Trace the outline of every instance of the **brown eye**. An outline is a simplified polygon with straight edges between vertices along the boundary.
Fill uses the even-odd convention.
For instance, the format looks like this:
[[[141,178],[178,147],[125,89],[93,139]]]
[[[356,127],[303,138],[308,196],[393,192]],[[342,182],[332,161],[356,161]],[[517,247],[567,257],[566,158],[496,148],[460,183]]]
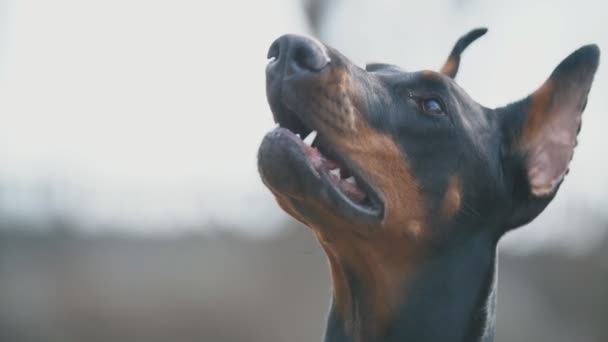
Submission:
[[[431,114],[440,115],[445,114],[442,104],[438,101],[438,100],[430,98],[432,99],[425,99],[420,101],[419,105],[421,108],[421,110],[427,113]]]

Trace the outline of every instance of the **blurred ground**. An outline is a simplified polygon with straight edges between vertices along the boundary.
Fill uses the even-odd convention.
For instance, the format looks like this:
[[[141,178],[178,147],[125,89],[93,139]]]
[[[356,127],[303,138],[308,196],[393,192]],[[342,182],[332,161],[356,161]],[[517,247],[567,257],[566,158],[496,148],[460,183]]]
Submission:
[[[137,341],[278,342],[320,342],[330,293],[329,278],[324,257],[306,228],[290,226],[270,240],[255,240],[226,235],[207,237],[195,234],[163,239],[137,237],[85,236],[59,226],[45,234],[0,233],[0,341],[26,342]],[[602,241],[601,247],[587,255],[570,258],[554,252],[525,257],[501,256],[500,263],[497,329],[499,341],[604,342],[608,340],[608,241]]]

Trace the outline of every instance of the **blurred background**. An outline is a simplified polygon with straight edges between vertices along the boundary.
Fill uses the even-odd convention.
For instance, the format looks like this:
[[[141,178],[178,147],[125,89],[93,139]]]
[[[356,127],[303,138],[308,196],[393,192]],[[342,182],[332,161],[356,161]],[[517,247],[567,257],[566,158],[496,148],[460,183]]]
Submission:
[[[582,44],[595,43],[608,52],[607,4],[600,1],[534,1],[431,0],[423,2],[388,0],[286,0],[162,1],[0,0],[0,341],[172,341],[247,342],[321,341],[330,292],[324,256],[307,230],[283,214],[258,179],[255,157],[259,141],[273,125],[265,97],[264,74],[266,50],[275,37],[288,32],[313,35],[337,48],[359,65],[375,61],[395,63],[409,70],[439,69],[457,38],[474,27],[487,26],[491,31],[465,51],[457,81],[481,104],[493,108],[524,97],[541,84],[560,61]],[[557,198],[534,223],[511,234],[501,244],[497,329],[497,341],[608,341],[608,155],[606,149],[608,70],[601,64],[592,89],[571,171]]]

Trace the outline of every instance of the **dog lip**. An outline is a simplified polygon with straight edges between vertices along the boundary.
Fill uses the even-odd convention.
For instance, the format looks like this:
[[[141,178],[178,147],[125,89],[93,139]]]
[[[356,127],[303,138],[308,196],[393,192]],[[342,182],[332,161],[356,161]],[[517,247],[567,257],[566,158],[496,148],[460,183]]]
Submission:
[[[312,185],[319,180],[318,174],[315,172],[314,167],[309,161],[301,144],[303,144],[297,136],[287,129],[279,127],[267,133],[263,139],[258,151],[258,170],[264,184],[269,187],[271,191],[287,195],[294,194],[303,195],[301,194],[315,195],[311,191]]]
[[[366,178],[363,173],[358,167],[354,166],[350,160],[330,147],[333,146],[325,140],[322,135],[316,138],[316,145],[321,153],[338,164],[341,170],[345,168],[356,181],[357,187],[365,192],[368,203],[363,204],[355,202],[343,193],[341,189],[336,189],[339,193],[343,200],[347,201],[350,205],[358,208],[358,210],[366,212],[371,215],[382,217],[384,212],[384,204],[379,193]],[[329,173],[321,175],[329,177]],[[335,188],[335,185],[331,185]]]
[[[301,140],[294,136],[298,133],[303,140],[312,130],[316,130],[320,133],[312,147],[318,148],[322,155],[328,152],[327,156],[340,162],[342,167],[351,171],[356,182],[356,189],[364,193],[363,197],[364,203],[358,203],[353,199],[349,198],[346,193],[356,198],[357,194],[350,191],[350,185],[344,184],[340,185],[345,179],[333,180],[328,170],[314,170],[321,175],[318,179],[323,183],[317,186],[325,188],[325,194],[310,194],[310,189],[302,189],[303,193],[298,194],[300,198],[307,193],[319,200],[329,200],[329,204],[355,219],[362,219],[368,222],[375,222],[384,216],[384,204],[379,192],[373,188],[364,176],[364,172],[349,162],[347,156],[340,156],[332,151],[331,144],[322,138],[327,132],[328,127],[317,127],[313,118],[313,114],[303,112],[291,103],[284,93],[294,91],[292,82],[301,82],[308,77],[312,77],[312,73],[300,74],[297,80],[290,76],[286,78],[285,72],[280,59],[273,59],[274,51],[269,54],[270,60],[266,69],[267,78],[266,87],[268,100],[273,116],[274,122],[278,124],[280,128],[289,130],[295,139]],[[301,144],[299,153],[306,150]],[[309,182],[308,175],[301,182]],[[316,169],[308,163],[308,168]],[[263,165],[259,165],[261,173]],[[264,183],[272,188],[272,184]],[[294,177],[293,182],[297,181]]]
[[[327,198],[338,211],[358,219],[375,220],[381,220],[384,212],[384,205],[378,193],[365,179],[359,169],[353,166],[348,160],[332,150],[331,145],[324,140],[321,133],[315,140],[314,146],[308,146],[302,140],[306,136],[296,137],[297,132],[281,125],[282,120],[278,119],[279,126],[267,134],[260,148],[259,157],[259,168],[263,179],[267,186],[281,193],[319,198]],[[357,202],[350,191],[349,185],[341,183],[346,179],[332,179],[331,170],[337,167],[348,170],[356,181],[356,189],[362,192],[362,202]],[[286,171],[292,173],[292,183],[297,182],[302,185],[288,184],[278,184],[288,176],[279,176],[275,173]],[[272,160],[266,155],[273,154],[280,155],[281,166],[276,166],[277,160]],[[317,188],[321,191],[329,191],[325,196],[310,189]],[[287,169],[277,171],[279,167]]]

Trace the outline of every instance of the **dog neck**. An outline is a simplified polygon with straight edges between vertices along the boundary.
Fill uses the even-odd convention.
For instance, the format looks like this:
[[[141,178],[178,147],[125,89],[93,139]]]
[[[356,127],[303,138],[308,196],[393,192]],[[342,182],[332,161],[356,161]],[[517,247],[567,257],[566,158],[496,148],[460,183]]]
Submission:
[[[378,296],[369,293],[369,289],[382,292],[377,283],[383,283],[374,279],[362,279],[346,268],[338,272],[332,269],[334,291],[324,341],[329,342],[446,342],[492,342],[494,338],[495,298],[496,294],[496,242],[489,237],[480,237],[452,244],[420,262],[413,275],[400,285],[401,295],[391,304],[394,308],[384,327],[378,329],[372,326],[374,318],[369,315],[374,310],[371,306]],[[347,313],[338,303],[349,302]],[[330,256],[330,266],[335,267]],[[340,298],[347,295],[351,298]],[[336,289],[337,285],[344,288]]]

